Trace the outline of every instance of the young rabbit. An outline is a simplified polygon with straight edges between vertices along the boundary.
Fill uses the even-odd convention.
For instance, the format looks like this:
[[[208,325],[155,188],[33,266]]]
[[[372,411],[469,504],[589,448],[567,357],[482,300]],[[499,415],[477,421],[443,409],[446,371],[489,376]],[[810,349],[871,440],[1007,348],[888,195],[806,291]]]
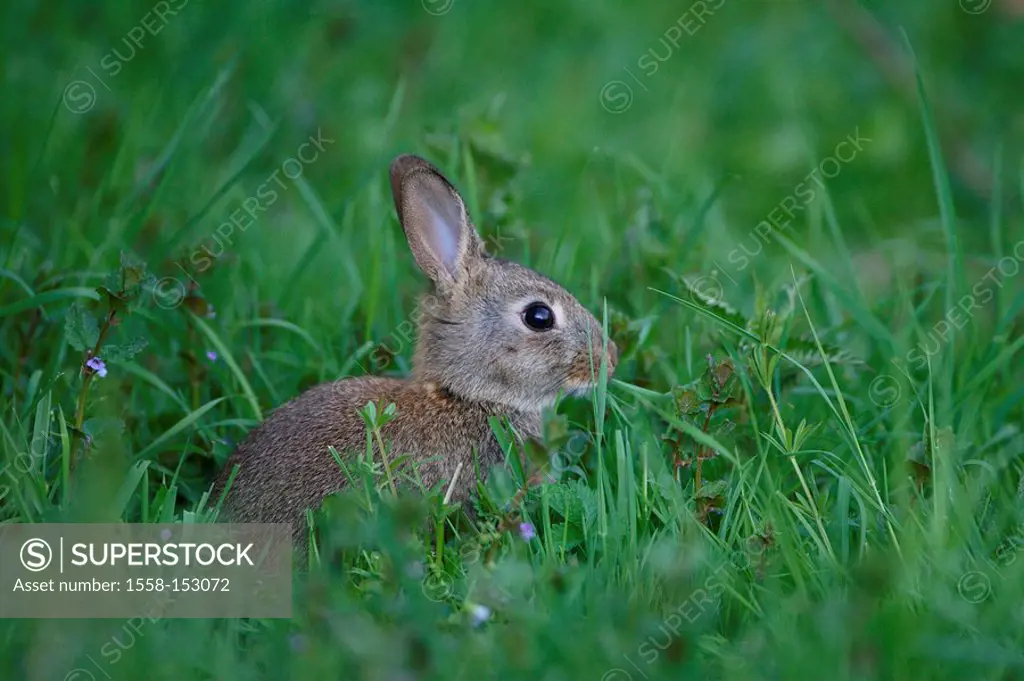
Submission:
[[[341,455],[365,450],[367,432],[358,412],[371,400],[381,409],[394,402],[398,415],[382,429],[389,462],[404,454],[417,463],[420,476],[428,488],[440,480],[451,486],[453,500],[464,501],[476,485],[476,456],[482,473],[504,458],[487,421],[489,416],[508,417],[516,430],[525,435],[539,436],[542,409],[552,404],[560,392],[582,392],[591,387],[604,361],[611,376],[618,358],[614,342],[603,348],[601,325],[571,294],[545,277],[521,266],[487,255],[458,192],[429,162],[415,156],[403,155],[391,162],[390,179],[397,213],[417,265],[433,281],[433,292],[421,302],[412,378],[405,380],[371,377],[350,378],[314,387],[278,409],[240,444],[216,484],[213,499],[218,499],[236,463],[240,467],[224,502],[222,517],[237,522],[291,522],[297,546],[306,546],[305,509],[318,507],[325,497],[341,489],[346,481],[327,447],[332,444]]]

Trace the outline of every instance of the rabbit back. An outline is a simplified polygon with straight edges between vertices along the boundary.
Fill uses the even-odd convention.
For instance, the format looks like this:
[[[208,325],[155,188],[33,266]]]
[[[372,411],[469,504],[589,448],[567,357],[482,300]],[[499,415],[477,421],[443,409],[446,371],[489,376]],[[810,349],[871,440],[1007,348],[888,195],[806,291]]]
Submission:
[[[298,544],[305,544],[305,509],[318,507],[325,497],[344,488],[346,479],[327,447],[333,446],[344,459],[363,454],[367,443],[366,427],[359,411],[371,400],[381,409],[394,402],[398,415],[381,430],[390,462],[407,454],[427,488],[442,479],[450,483],[459,469],[451,500],[464,501],[476,485],[474,451],[479,460],[481,473],[505,459],[488,423],[489,416],[503,416],[502,409],[460,399],[433,385],[376,377],[360,377],[316,386],[273,412],[267,420],[249,434],[229,460],[214,489],[214,500],[218,499],[236,463],[239,468],[223,504],[222,518],[237,522],[291,523]],[[509,413],[513,426],[522,433],[537,434],[540,420]],[[374,458],[379,462],[379,453],[374,442]]]

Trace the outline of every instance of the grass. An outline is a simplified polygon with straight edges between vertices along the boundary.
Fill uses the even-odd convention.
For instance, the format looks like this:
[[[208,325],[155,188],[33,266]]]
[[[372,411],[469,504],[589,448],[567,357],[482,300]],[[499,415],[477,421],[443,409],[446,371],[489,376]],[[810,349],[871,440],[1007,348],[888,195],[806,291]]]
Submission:
[[[737,3],[727,1],[696,25],[687,7],[638,9],[627,3],[261,3],[220,7],[188,2],[131,50],[124,39],[152,8],[101,2],[85,8],[19,2],[4,8],[0,288],[0,522],[205,522],[216,505],[208,487],[237,442],[277,406],[312,385],[354,374],[407,375],[412,354],[411,314],[424,287],[394,217],[385,168],[398,152],[418,152],[441,166],[460,188],[490,249],[555,277],[600,317],[622,352],[619,369],[589,399],[565,399],[550,417],[543,442],[519,447],[495,424],[511,463],[487,478],[476,531],[455,522],[440,493],[392,498],[391,472],[363,459],[341,462],[355,484],[309,517],[319,531],[310,571],[296,578],[292,620],[147,620],[136,630],[120,620],[0,620],[0,670],[10,679],[660,679],[1014,679],[1024,675],[1022,464],[1024,259],[1020,20],[1013,2],[956,3],[925,13],[911,4],[868,3],[868,25],[852,3]],[[884,71],[862,50],[865,26],[874,26],[911,71]],[[93,350],[106,361],[106,377],[83,368]],[[637,59],[657,53],[659,68],[649,75]],[[370,434],[390,414],[366,413]]]

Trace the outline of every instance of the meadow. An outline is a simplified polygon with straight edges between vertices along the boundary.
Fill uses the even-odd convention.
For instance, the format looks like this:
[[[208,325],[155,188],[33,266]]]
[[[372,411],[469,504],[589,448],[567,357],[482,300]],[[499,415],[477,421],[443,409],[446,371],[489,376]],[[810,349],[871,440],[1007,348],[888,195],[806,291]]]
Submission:
[[[1021,679],[1024,671],[1024,228],[1023,4],[1015,0],[697,2],[392,0],[225,3],[14,0],[1,8],[0,193],[0,523],[205,523],[217,518],[209,487],[237,443],[275,408],[315,384],[360,374],[407,376],[415,340],[413,312],[428,283],[415,267],[394,213],[387,164],[401,152],[426,156],[460,188],[488,249],[558,280],[600,319],[621,350],[618,370],[585,398],[564,398],[547,418],[543,441],[506,442],[510,466],[493,471],[479,497],[476,527],[462,521],[437,490],[394,496],[380,471],[362,466],[363,482],[309,515],[318,539],[309,570],[295,572],[292,619],[0,619],[0,678],[22,681],[277,679],[633,681],[660,679]]]

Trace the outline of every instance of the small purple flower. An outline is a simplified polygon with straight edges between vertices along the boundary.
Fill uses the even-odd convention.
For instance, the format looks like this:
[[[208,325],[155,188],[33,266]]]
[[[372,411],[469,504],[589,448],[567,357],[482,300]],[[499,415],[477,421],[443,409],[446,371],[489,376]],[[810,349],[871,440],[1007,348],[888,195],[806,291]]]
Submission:
[[[214,351],[211,350],[206,352],[206,356],[209,361],[212,362],[216,362],[218,358],[218,354]]]
[[[470,615],[473,627],[478,627],[488,620],[491,615],[491,611],[487,606],[477,604],[470,606]]]
[[[306,636],[296,633],[289,636],[289,643],[290,647],[293,652],[303,652],[308,646],[308,642]]]
[[[98,357],[93,357],[86,362],[86,366],[94,371],[101,379],[107,375],[107,370],[105,362]]]
[[[523,522],[518,527],[521,538],[525,541],[529,541],[537,536],[535,528],[531,523]]]
[[[161,532],[160,536],[162,540],[166,542],[170,540],[172,536],[172,531],[168,528],[164,528]]]

